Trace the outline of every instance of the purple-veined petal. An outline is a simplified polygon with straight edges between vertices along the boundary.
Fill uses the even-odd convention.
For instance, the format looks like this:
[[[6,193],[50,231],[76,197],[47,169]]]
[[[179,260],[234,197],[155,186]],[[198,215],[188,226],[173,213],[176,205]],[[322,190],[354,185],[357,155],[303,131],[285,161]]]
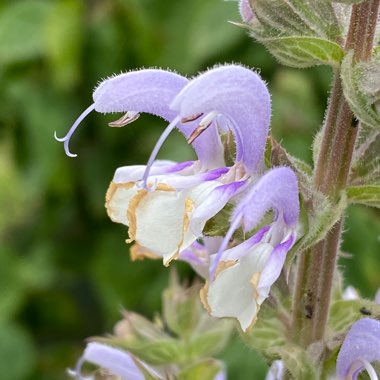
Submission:
[[[263,239],[266,234],[269,230],[271,226],[266,226],[261,229],[255,234],[253,236],[232,248],[225,250],[221,258],[224,261],[237,260],[243,257],[254,246],[259,244]],[[268,243],[263,243],[264,246]],[[214,256],[213,259],[214,261]]]
[[[295,236],[291,236],[286,240],[275,246],[267,261],[263,270],[261,273],[257,288],[259,295],[259,302],[265,300],[269,296],[270,288],[278,278],[280,275],[285,262],[286,256],[288,252],[294,244],[295,240]]]
[[[356,380],[358,374],[365,368],[370,373],[371,380],[378,379],[370,363],[376,361],[380,361],[380,321],[369,318],[363,318],[352,325],[345,338],[338,355],[337,360],[337,376],[339,380],[354,379]]]
[[[203,243],[196,241],[189,247],[181,251],[180,251],[178,259],[182,261],[186,262],[204,279],[208,278],[210,257],[217,251],[220,244],[222,240],[222,237],[202,237]]]
[[[176,173],[188,168],[194,165],[194,161],[190,161],[178,163],[172,161],[160,160],[156,160],[152,166],[150,172],[152,176],[162,175]],[[113,180],[113,182],[118,183],[122,183],[135,182],[141,180],[146,168],[146,165],[132,165],[118,168],[115,173]]]
[[[195,272],[203,278],[207,278],[208,274],[209,262],[209,254],[207,251],[206,247],[201,244],[195,241],[191,246],[181,251],[178,258],[180,260],[188,263],[192,267]]]
[[[245,23],[249,23],[254,17],[254,14],[251,7],[249,0],[240,0],[239,5],[239,11],[242,19]]]
[[[81,376],[81,368],[84,362],[89,362],[98,366],[109,370],[114,375],[120,376],[121,380],[144,380],[145,378],[143,374],[129,353],[112,347],[107,345],[94,342],[88,344],[81,359],[79,361],[75,372],[71,372],[79,379],[88,379]],[[139,363],[158,378],[162,378],[155,370],[144,363],[140,361]]]
[[[203,182],[215,180],[219,178],[228,172],[228,168],[223,167],[205,172],[199,172],[197,168],[197,162],[191,162],[179,164],[167,162],[169,164],[161,165],[156,165],[152,166],[151,174],[147,180],[148,181],[147,186],[149,187],[156,186],[161,183],[169,186],[178,191],[184,189],[195,186]],[[114,183],[119,184],[125,184],[131,182],[136,182],[140,180],[142,175],[146,169],[146,166],[140,165],[136,166],[130,166],[119,168],[116,171],[113,180]],[[141,188],[143,186],[136,186]]]
[[[201,234],[200,226],[202,226],[206,221],[210,219],[218,213],[231,199],[242,191],[248,182],[243,180],[244,181],[238,181],[216,187],[209,195],[207,199],[195,210],[192,216],[190,227],[194,233],[194,234],[199,235]]]
[[[226,118],[235,135],[237,150],[237,161],[242,160],[248,175],[260,169],[263,159],[264,149],[269,127],[271,111],[270,96],[266,86],[258,74],[246,68],[236,65],[227,65],[215,68],[204,73],[189,82],[177,96],[172,103],[171,107],[183,117],[201,113],[205,115],[213,112],[217,112]]]

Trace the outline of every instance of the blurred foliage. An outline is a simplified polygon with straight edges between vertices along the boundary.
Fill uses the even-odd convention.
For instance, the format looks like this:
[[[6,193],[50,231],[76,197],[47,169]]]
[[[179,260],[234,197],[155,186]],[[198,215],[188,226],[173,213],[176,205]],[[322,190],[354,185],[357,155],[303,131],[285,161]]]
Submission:
[[[120,130],[111,130],[105,126],[116,116],[95,114],[88,117],[72,141],[72,150],[79,154],[77,159],[65,157],[62,146],[53,139],[54,130],[61,137],[82,110],[91,103],[91,91],[101,78],[139,67],[169,67],[183,74],[192,75],[219,62],[239,62],[258,69],[271,88],[273,104],[272,132],[290,153],[311,162],[311,143],[323,116],[331,75],[328,68],[315,68],[303,71],[279,67],[264,48],[251,41],[243,30],[226,22],[239,20],[236,2],[216,0],[0,0],[0,367],[0,372],[12,380],[66,379],[65,368],[72,367],[82,351],[86,337],[109,331],[119,316],[121,307],[151,316],[159,308],[162,291],[167,283],[168,272],[159,261],[130,262],[125,241],[127,229],[108,220],[104,208],[104,195],[114,171],[118,166],[145,162],[164,125],[160,119],[143,116],[131,126]],[[348,213],[344,250],[353,255],[343,261],[347,283],[354,285],[367,297],[372,297],[379,284],[379,210],[354,206]],[[264,360],[237,340],[222,354],[232,379],[263,378],[266,370]],[[179,134],[172,134],[160,156],[178,160],[192,157],[191,150]],[[176,263],[182,277],[190,275],[189,269]]]

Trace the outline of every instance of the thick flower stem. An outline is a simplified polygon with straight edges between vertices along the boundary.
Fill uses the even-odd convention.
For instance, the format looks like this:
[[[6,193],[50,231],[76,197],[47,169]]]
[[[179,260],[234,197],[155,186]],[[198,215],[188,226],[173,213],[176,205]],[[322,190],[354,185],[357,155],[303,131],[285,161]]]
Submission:
[[[340,242],[343,220],[341,219],[334,225],[325,238],[301,256],[298,263],[298,270],[293,301],[292,332],[294,340],[305,347],[316,341],[323,340],[329,311],[333,281]],[[357,124],[343,94],[339,70],[337,70],[326,116],[321,146],[316,164],[314,180],[315,187],[324,194],[335,204],[339,203],[339,198],[347,183],[355,143],[358,131]],[[379,9],[380,0],[367,0],[359,4],[353,6],[348,34],[345,46],[346,51],[353,50],[355,61],[370,60]]]

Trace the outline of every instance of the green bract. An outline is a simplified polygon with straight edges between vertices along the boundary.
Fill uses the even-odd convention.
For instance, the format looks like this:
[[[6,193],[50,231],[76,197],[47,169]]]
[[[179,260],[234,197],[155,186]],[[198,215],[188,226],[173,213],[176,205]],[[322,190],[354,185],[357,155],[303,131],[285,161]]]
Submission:
[[[246,24],[254,38],[265,45],[268,49],[281,63],[293,67],[303,68],[318,65],[326,65],[338,66],[343,56],[343,50],[337,42],[342,34],[343,27],[339,22],[338,18],[330,1],[322,0],[305,3],[304,1],[294,0],[283,2],[271,0],[251,0],[250,4],[254,12],[255,17]]]
[[[288,37],[261,38],[252,30],[252,35],[259,41],[263,43],[274,56],[283,64],[291,67],[304,68],[317,65],[325,65],[338,66],[343,56],[343,50],[337,43],[324,39],[313,37],[294,36]]]
[[[367,205],[368,206],[380,208],[380,185],[363,185],[359,186],[351,186],[347,188],[347,197],[349,202],[352,203]]]
[[[380,116],[374,106],[376,99],[376,94],[380,89],[368,88],[368,84],[374,81],[379,82],[378,75],[378,70],[374,69],[373,63],[367,62],[355,63],[353,58],[354,54],[351,50],[342,61],[341,75],[343,91],[346,99],[349,104],[351,109],[360,122],[369,127],[379,129],[380,127]]]

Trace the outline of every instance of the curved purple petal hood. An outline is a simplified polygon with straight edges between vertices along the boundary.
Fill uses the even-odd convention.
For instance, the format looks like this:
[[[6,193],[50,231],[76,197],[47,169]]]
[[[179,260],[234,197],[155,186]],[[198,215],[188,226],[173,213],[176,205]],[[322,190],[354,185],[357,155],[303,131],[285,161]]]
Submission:
[[[171,105],[172,109],[177,111],[183,119],[196,114],[207,114],[216,112],[223,116],[235,134],[237,149],[236,161],[242,161],[248,174],[251,174],[260,170],[263,159],[265,143],[268,135],[271,112],[270,94],[263,80],[254,71],[238,65],[226,65],[209,70],[190,81],[176,97]]]
[[[297,177],[291,169],[286,167],[278,167],[267,172],[252,188],[235,209],[232,218],[234,219],[241,215],[244,228],[247,232],[256,226],[267,211],[273,208],[276,220],[280,214],[283,218],[284,222],[289,226],[293,226],[297,223],[299,212],[298,185]]]
[[[168,121],[172,121],[177,113],[169,108],[170,103],[174,98],[188,82],[187,78],[173,72],[157,69],[147,69],[143,70],[133,71],[111,77],[100,83],[93,93],[93,97],[96,111],[105,113],[114,112],[122,112],[133,111],[150,113],[163,118]]]

